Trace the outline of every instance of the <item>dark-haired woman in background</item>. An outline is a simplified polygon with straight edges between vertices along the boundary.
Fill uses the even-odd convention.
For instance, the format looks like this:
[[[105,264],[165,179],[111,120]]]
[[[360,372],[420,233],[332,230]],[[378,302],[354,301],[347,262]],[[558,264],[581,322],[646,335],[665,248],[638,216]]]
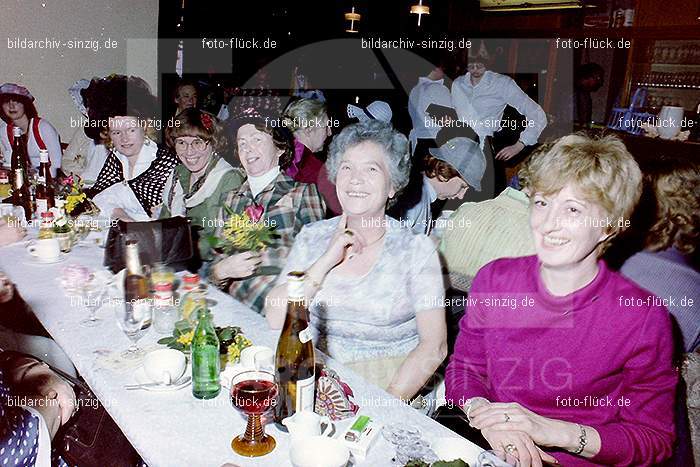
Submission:
[[[262,265],[283,268],[296,235],[304,225],[322,219],[325,213],[325,205],[315,185],[296,182],[283,172],[290,166],[293,156],[293,144],[288,132],[266,126],[267,119],[253,109],[241,116],[237,117],[232,128],[236,138],[237,154],[248,178],[238,190],[232,191],[223,202],[235,213],[241,214],[251,206],[260,213],[259,221],[273,227],[278,237],[274,245],[263,252],[246,252],[234,254],[213,264],[211,277],[236,298],[259,312],[263,309],[265,297],[274,284],[277,275],[254,275],[258,267]],[[229,217],[222,208],[217,225],[222,226]]]
[[[176,216],[183,216],[191,219],[192,225],[200,228],[199,248],[202,259],[209,259],[209,246],[205,239],[215,231],[215,221],[220,210],[223,197],[241,185],[245,178],[242,172],[234,168],[220,156],[226,146],[227,141],[217,120],[212,114],[189,107],[177,115],[173,125],[166,130],[167,143],[176,153],[180,161],[166,183],[163,193],[163,204],[160,214],[161,218]]]
[[[13,132],[13,127],[19,127],[26,138],[29,159],[33,168],[38,168],[40,161],[39,150],[44,149],[49,151],[49,159],[51,163],[51,173],[54,178],[61,167],[62,154],[59,135],[55,129],[46,119],[40,118],[34,105],[34,98],[27,88],[13,83],[6,83],[0,86],[0,125],[0,163],[9,164],[14,137]]]

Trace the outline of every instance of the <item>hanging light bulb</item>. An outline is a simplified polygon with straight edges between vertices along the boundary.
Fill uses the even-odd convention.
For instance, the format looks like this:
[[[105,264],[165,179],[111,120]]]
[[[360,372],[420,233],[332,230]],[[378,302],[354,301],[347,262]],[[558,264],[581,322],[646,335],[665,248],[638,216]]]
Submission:
[[[425,5],[422,4],[422,0],[419,0],[419,4],[411,6],[410,13],[419,15],[418,16],[418,26],[422,25],[421,24],[421,21],[422,15],[428,15],[430,14],[430,10],[429,6]]]
[[[359,32],[355,27],[355,22],[359,22],[361,19],[361,15],[357,13],[355,13],[355,8],[353,5],[351,12],[347,13],[344,14],[344,16],[345,20],[350,21],[350,25],[348,29],[345,31],[351,33],[355,33]]]

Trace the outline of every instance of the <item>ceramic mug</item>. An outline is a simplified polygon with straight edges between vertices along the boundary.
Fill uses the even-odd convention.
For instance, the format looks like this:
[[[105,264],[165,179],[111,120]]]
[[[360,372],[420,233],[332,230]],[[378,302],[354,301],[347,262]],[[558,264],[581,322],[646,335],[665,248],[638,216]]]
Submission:
[[[33,242],[27,247],[27,251],[34,257],[41,261],[49,262],[58,260],[61,252],[59,241],[54,238],[50,238],[46,239],[40,239]]]
[[[146,375],[152,382],[164,382],[169,380],[172,383],[177,381],[182,377],[185,372],[187,365],[186,356],[181,352],[174,349],[159,349],[149,353],[145,356],[143,364]]]

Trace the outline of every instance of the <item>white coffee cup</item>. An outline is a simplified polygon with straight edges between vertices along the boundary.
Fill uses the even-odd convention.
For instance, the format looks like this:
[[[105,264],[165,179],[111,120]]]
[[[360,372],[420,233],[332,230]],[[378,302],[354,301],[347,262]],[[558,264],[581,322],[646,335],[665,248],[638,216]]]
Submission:
[[[282,424],[288,429],[291,437],[327,436],[333,431],[334,426],[329,417],[320,415],[312,411],[304,410],[296,413],[292,416],[282,420]]]
[[[349,461],[350,453],[349,449],[343,445],[341,441],[335,439],[319,436],[306,437],[293,439],[290,448],[290,459],[293,466],[298,467],[345,467]]]
[[[153,382],[168,382],[172,383],[178,381],[183,375],[186,369],[187,363],[185,355],[180,351],[173,349],[158,349],[147,354],[144,359],[143,366],[147,377]]]
[[[263,346],[252,346],[245,348],[241,351],[240,360],[241,365],[246,368],[259,370],[274,369],[274,353],[271,348]]]
[[[50,238],[46,239],[40,239],[35,241],[26,248],[29,253],[40,261],[53,261],[58,259],[60,255],[60,244],[58,240],[54,238]]]

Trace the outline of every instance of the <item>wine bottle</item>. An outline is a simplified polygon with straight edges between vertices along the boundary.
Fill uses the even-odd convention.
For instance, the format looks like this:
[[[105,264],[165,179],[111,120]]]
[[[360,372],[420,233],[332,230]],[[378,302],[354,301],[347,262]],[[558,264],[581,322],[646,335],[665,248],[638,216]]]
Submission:
[[[32,210],[31,195],[25,173],[22,169],[16,169],[14,173],[12,197],[12,204],[16,206],[20,206],[24,209],[25,215],[25,219],[28,223],[32,217]]]
[[[212,320],[212,316],[205,304],[196,309],[198,320],[194,333],[191,346],[192,364],[192,392],[194,397],[200,399],[212,399],[220,393],[221,388],[219,375],[220,371],[219,341]]]
[[[127,308],[127,314],[133,317],[135,322],[142,320],[144,313],[149,317],[145,322],[142,329],[148,328],[151,324],[150,311],[151,304],[149,292],[150,287],[147,277],[144,275],[139,256],[139,249],[137,240],[127,240],[126,245],[125,261],[126,263],[126,273],[124,282],[125,305]]]
[[[315,370],[314,351],[309,324],[309,314],[304,293],[304,272],[293,271],[288,274],[288,295],[287,314],[283,328],[279,338],[276,354],[276,366],[277,380],[279,384],[279,399],[275,409],[275,420],[282,428],[281,421],[299,411],[305,410],[312,411],[314,407],[315,385]]]
[[[27,156],[27,148],[19,127],[13,127],[13,140],[11,161],[12,181],[12,204],[23,208],[25,212],[25,217],[26,221],[30,221],[33,213],[28,173],[28,168],[26,164]]]
[[[47,150],[40,150],[40,164],[37,179],[36,191],[35,195],[37,216],[40,217],[42,213],[46,212],[55,206],[53,183],[50,170],[49,153]]]

